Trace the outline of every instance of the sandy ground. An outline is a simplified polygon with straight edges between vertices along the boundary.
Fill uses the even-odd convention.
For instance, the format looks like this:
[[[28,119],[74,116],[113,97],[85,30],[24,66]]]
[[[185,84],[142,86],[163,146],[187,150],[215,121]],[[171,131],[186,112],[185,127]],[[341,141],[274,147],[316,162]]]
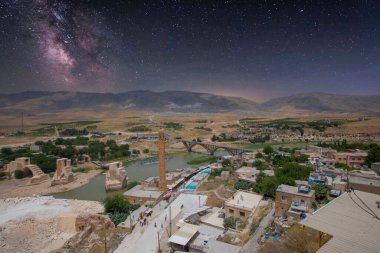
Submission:
[[[16,179],[6,180],[0,181],[0,199],[16,197],[23,197],[37,195],[45,195],[53,193],[62,192],[74,189],[84,185],[88,183],[91,179],[103,171],[96,169],[98,170],[91,170],[86,173],[75,173],[75,179],[73,182],[63,185],[51,186],[51,179],[48,180],[40,184],[34,185],[27,185],[29,178],[20,179]]]
[[[36,197],[16,198],[0,199],[0,253],[11,252],[49,252],[61,248],[66,241],[76,233],[61,232],[58,227],[58,217],[62,214],[67,213],[90,214],[94,214],[103,212],[103,207],[99,202],[74,200],[55,199],[49,196],[34,196]]]

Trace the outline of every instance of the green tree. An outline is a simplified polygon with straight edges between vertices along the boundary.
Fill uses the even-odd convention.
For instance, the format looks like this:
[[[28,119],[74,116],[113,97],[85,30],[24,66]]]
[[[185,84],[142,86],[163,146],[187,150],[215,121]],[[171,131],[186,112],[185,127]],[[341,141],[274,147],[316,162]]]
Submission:
[[[328,192],[328,188],[323,184],[318,184],[313,187],[313,188],[315,191],[315,193],[316,199],[320,201],[321,200],[325,199]]]
[[[267,155],[269,155],[273,153],[274,151],[272,147],[270,146],[265,146],[263,150],[263,152]]]
[[[4,147],[1,149],[1,153],[5,155],[9,155],[13,154],[13,152],[11,148]]]
[[[276,191],[279,184],[278,179],[275,177],[265,176],[267,177],[264,177],[261,183],[261,193],[265,195],[266,196],[274,198],[275,196]]]
[[[228,159],[224,159],[222,163],[223,167],[226,167],[231,166],[231,161]]]
[[[263,158],[263,154],[260,152],[258,153],[257,153],[255,157],[258,159]]]
[[[368,157],[367,155],[366,161],[367,165],[370,165],[371,163],[380,162],[380,146],[376,144],[371,144],[368,153]]]
[[[107,196],[103,202],[106,214],[107,213],[128,213],[131,207],[130,203],[121,196],[122,195],[116,194],[118,195],[108,196]]]

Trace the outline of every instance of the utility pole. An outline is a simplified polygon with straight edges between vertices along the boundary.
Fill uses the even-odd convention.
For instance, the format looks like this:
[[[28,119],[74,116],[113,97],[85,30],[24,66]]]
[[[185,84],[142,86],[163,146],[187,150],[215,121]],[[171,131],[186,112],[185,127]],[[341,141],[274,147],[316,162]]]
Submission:
[[[129,214],[130,224],[130,228],[132,232],[132,220],[131,211],[129,208]]]
[[[107,235],[106,232],[107,234],[105,220],[103,221],[104,231],[104,252],[107,253]]]
[[[201,207],[200,200],[200,195],[198,196],[199,208]]]
[[[158,252],[161,252],[160,245],[159,231],[157,231],[158,245]]]
[[[169,238],[172,234],[172,226],[171,211],[171,206],[169,206]]]

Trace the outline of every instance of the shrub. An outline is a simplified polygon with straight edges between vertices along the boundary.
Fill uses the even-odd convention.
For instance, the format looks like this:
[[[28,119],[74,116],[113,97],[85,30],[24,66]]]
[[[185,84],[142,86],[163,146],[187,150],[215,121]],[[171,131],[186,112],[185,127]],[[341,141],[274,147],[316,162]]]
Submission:
[[[225,218],[223,222],[223,224],[224,228],[228,229],[229,228],[235,229],[235,224],[236,226],[235,219],[232,217],[227,217],[229,218]]]
[[[4,172],[0,172],[0,178],[7,176],[6,175],[6,173]]]
[[[250,227],[250,235],[253,235],[259,226],[259,224],[253,223],[252,223]]]

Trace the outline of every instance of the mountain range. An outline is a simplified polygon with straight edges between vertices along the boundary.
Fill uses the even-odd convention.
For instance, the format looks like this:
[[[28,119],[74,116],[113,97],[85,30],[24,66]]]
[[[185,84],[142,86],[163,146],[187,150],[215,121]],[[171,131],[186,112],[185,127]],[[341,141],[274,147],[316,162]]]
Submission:
[[[20,111],[41,112],[50,112],[65,111],[117,109],[149,111],[156,112],[188,112],[201,113],[224,112],[246,112],[254,114],[269,113],[299,112],[308,113],[348,113],[359,112],[367,114],[380,114],[380,95],[366,96],[342,95],[322,93],[305,93],[272,99],[263,103],[257,103],[253,101],[239,97],[224,96],[207,93],[202,93],[183,91],[166,91],[162,92],[144,91],[132,91],[121,93],[103,93],[75,92],[61,91],[57,92],[39,91],[28,91],[24,92],[11,94],[0,94],[0,110],[4,112]]]

